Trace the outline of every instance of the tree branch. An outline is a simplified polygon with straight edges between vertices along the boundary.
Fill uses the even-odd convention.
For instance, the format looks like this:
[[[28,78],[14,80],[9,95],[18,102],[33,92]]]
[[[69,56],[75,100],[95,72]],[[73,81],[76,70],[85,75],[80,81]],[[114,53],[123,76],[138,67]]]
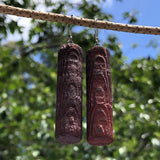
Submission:
[[[28,51],[24,52],[22,51],[21,57],[24,58],[28,56],[30,54],[36,51],[49,48],[59,47],[60,44],[58,42],[57,44],[53,44],[47,45],[38,46],[34,47]],[[24,50],[23,48],[22,50]]]

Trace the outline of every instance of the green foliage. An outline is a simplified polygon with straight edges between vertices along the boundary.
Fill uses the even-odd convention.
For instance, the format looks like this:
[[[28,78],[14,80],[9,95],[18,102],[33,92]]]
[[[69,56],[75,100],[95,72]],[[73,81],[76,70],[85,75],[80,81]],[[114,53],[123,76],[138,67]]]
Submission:
[[[59,46],[68,40],[64,33],[66,25],[57,23],[32,20],[32,24],[29,33],[29,37],[28,41],[10,42],[0,46],[0,160],[36,160],[69,160],[73,159],[90,160],[95,160],[99,159],[106,160],[130,160],[134,159],[139,160],[158,160],[160,156],[160,113],[160,87],[159,83],[160,79],[160,56],[155,59],[146,58],[148,59],[135,60],[130,64],[124,64],[124,58],[120,47],[120,43],[117,37],[112,35],[106,36],[106,43],[102,44],[109,48],[112,54],[111,58],[112,70],[113,111],[114,119],[114,142],[108,146],[100,147],[91,146],[86,141],[86,110],[85,57],[86,51],[94,45],[94,37],[88,28],[77,32],[73,32],[73,38],[74,42],[82,46],[84,51],[83,78],[83,139],[79,144],[71,145],[63,145],[58,143],[55,139],[54,133],[55,129],[55,114],[56,94],[57,72],[57,51]],[[93,2],[84,0],[79,4],[72,4],[68,2],[64,3],[58,1],[54,4],[57,7],[53,7],[51,1],[45,0],[44,4],[49,12],[67,13],[69,9],[73,7],[86,17],[91,18],[98,16],[99,19],[109,19],[113,16],[107,17],[110,14],[102,13],[99,5],[102,1],[98,0]],[[0,15],[0,38],[3,39],[7,36],[8,30],[12,33],[19,30],[21,26],[17,26],[17,22],[7,22],[5,16]],[[36,4],[32,1],[24,0],[20,4],[19,1],[8,0],[3,3],[25,8],[35,8]],[[155,46],[152,42],[148,46]],[[37,41],[32,42],[33,38]]]
[[[102,13],[101,8],[100,10],[98,3],[99,5],[100,1],[96,3],[91,3],[85,0],[83,0],[83,2],[79,7],[80,10],[82,10],[82,15],[87,18],[97,18],[98,16],[98,19],[109,20],[110,20],[114,17],[110,14]],[[103,1],[102,3],[104,3]]]
[[[124,12],[123,17],[125,20],[129,20],[127,21],[132,24],[137,22],[137,17],[136,16],[139,12],[138,11],[134,9],[135,10],[133,10],[130,12]]]

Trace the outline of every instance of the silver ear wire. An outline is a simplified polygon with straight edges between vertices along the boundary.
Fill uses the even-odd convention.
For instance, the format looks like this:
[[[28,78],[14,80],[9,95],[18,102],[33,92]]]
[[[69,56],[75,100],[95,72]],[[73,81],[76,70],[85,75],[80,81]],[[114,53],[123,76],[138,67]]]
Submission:
[[[99,46],[98,31],[98,28],[95,28],[95,35],[94,33],[95,41],[95,46]],[[95,23],[97,20],[97,18],[95,18]]]
[[[69,38],[67,42],[69,44],[73,43],[72,36],[71,27],[72,26],[67,24],[68,28],[68,34]],[[72,21],[73,19],[73,15],[71,15]]]

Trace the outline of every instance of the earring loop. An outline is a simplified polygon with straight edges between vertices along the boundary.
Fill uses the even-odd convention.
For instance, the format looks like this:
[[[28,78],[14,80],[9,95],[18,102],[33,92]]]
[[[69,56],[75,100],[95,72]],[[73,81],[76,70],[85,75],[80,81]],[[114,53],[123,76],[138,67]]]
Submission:
[[[95,46],[99,46],[98,31],[98,28],[95,28],[95,35],[94,33],[95,41]],[[95,23],[97,20],[97,18],[95,18]]]
[[[68,28],[68,34],[69,38],[67,42],[69,44],[73,43],[72,37],[71,26],[72,25],[67,24]],[[71,15],[72,20],[73,22],[73,15]]]

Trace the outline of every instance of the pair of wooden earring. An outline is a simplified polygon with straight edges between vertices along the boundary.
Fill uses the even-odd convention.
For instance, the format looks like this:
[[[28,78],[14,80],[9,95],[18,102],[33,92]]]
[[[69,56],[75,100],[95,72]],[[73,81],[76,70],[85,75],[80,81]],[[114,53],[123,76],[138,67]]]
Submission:
[[[80,141],[82,137],[82,51],[81,47],[73,43],[71,33],[69,33],[69,39],[68,44],[63,45],[59,50],[58,55],[58,67],[57,90],[56,113],[56,125],[55,136],[58,142],[65,144],[72,144],[76,143]],[[105,48],[98,45],[98,39],[95,35],[96,41],[96,45],[89,50],[88,49],[86,60],[86,67],[87,99],[87,140],[89,144],[94,145],[100,146],[110,144],[113,140],[113,127],[112,104],[111,82],[110,65],[110,55],[109,51]]]

